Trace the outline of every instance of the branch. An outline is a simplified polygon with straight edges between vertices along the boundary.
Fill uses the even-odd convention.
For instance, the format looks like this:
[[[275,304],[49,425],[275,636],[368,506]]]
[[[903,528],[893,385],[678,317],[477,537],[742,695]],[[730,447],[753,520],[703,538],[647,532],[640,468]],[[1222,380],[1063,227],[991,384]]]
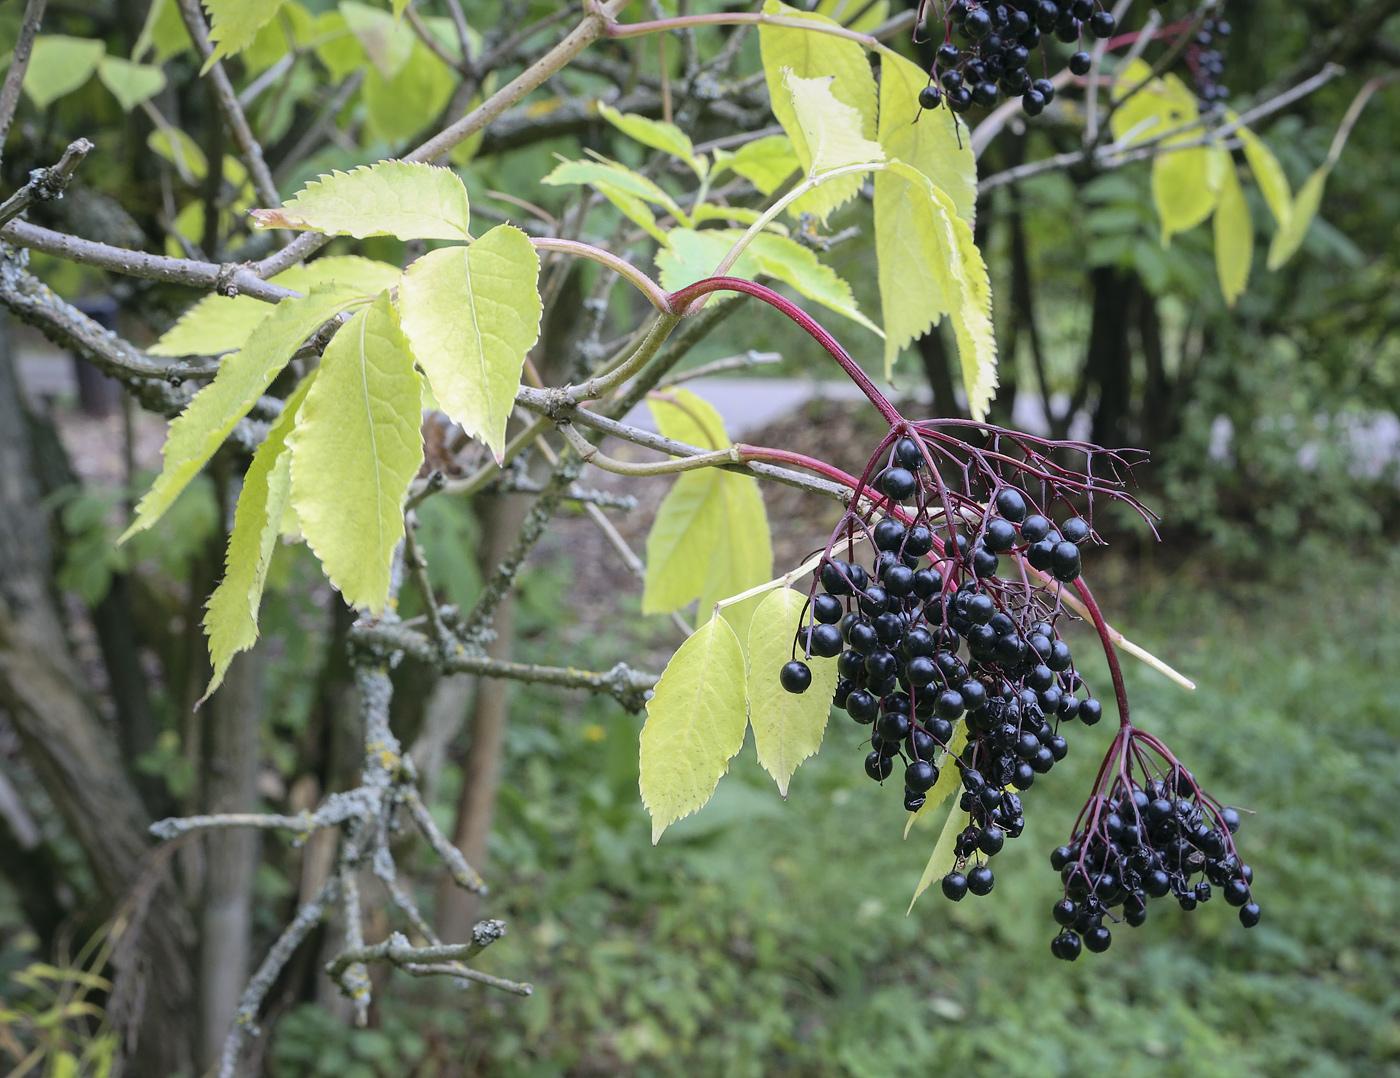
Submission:
[[[45,202],[61,198],[64,190],[79,165],[94,145],[86,139],[81,137],[69,144],[59,161],[53,167],[33,169],[28,182],[0,205],[0,226],[16,217],[34,202]]]
[[[460,964],[460,960],[471,957],[505,935],[506,927],[500,920],[480,921],[472,930],[473,942],[469,944],[414,947],[401,933],[393,932],[385,942],[371,946],[362,946],[344,951],[325,966],[326,973],[343,985],[363,963],[374,961],[386,962],[416,976],[445,975],[494,987],[515,995],[530,996],[534,990],[530,984],[511,981],[480,972]]]
[[[221,61],[210,62],[214,50],[209,41],[207,28],[198,0],[177,0],[181,15],[212,85],[221,111],[245,161],[259,198],[268,206],[280,205],[280,199],[260,146],[253,133]]]
[[[28,68],[33,46],[46,6],[46,0],[28,0],[8,71],[0,91],[0,154],[2,154],[15,116],[24,78]]]

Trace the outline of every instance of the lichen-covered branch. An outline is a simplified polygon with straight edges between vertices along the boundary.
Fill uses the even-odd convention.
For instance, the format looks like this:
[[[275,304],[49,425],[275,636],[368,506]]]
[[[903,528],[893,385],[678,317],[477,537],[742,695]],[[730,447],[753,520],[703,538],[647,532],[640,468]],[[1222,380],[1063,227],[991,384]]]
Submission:
[[[35,169],[31,172],[29,181],[0,205],[0,226],[14,218],[35,202],[51,201],[62,197],[63,192],[78,166],[93,147],[92,143],[83,137],[70,143],[59,161],[52,167]]]

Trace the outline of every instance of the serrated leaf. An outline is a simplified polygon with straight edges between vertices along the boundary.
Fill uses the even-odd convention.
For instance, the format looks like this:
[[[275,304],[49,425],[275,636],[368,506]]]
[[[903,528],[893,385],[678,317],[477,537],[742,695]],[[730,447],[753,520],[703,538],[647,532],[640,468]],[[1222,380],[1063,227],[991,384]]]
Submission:
[[[927,292],[925,298],[942,299],[953,322],[964,386],[973,418],[983,420],[998,383],[995,340],[991,315],[991,288],[985,264],[975,244],[971,228],[957,214],[951,198],[914,167],[895,160],[885,167],[908,181],[914,192],[926,201],[928,228],[917,243],[899,248],[891,244],[886,221],[886,242],[881,246],[881,229],[877,223],[877,248],[887,335],[886,348],[887,367],[902,345],[895,343],[912,329],[897,303],[911,298],[896,274],[902,268],[925,284],[936,281],[937,295]],[[890,328],[893,314],[898,334]]]
[[[686,227],[690,227],[691,221],[671,196],[650,179],[619,164],[605,160],[595,161],[563,161],[540,182],[554,186],[588,184],[606,194],[605,188],[617,191],[664,208]]]
[[[338,171],[310,183],[280,208],[251,210],[258,227],[299,229],[360,238],[390,234],[401,240],[434,239],[462,241],[469,239],[469,203],[465,185],[451,169],[388,159],[347,173]]]
[[[282,4],[282,0],[203,0],[203,5],[210,18],[209,41],[214,47],[200,74],[207,72],[214,63],[228,56],[236,55],[251,44],[261,28],[275,17]]]
[[[297,0],[284,0],[276,18],[265,24],[255,36],[253,42],[242,51],[240,59],[246,77],[254,77],[266,71],[288,54],[292,48],[306,48],[316,40],[315,19]],[[299,74],[290,77],[299,78]]]
[[[934,328],[949,309],[950,301],[943,284],[945,273],[940,267],[942,255],[936,236],[935,211],[927,190],[890,170],[881,170],[874,177],[873,217],[875,234],[877,273],[885,335],[884,359],[886,380],[892,378],[893,366],[901,350]]]
[[[242,348],[255,328],[273,309],[272,305],[248,296],[227,297],[212,294],[204,297],[181,316],[175,325],[147,349],[148,353],[163,356],[218,355]],[[356,256],[329,256],[286,270],[271,279],[273,283],[304,293],[321,284],[337,283],[349,286],[368,297],[397,284],[401,273],[394,265]]]
[[[102,82],[117,99],[123,110],[128,112],[165,88],[167,81],[164,72],[157,66],[136,63],[114,56],[104,56],[98,61],[97,72]]]
[[[970,225],[975,221],[977,193],[977,171],[968,127],[949,109],[922,110],[917,95],[928,83],[928,74],[905,58],[882,53],[879,92],[879,140],[889,157],[900,160],[916,168],[950,196],[960,217]],[[890,176],[888,180],[903,184],[903,180]]]
[[[721,519],[714,498],[717,474],[712,468],[680,473],[658,510],[646,542],[646,570],[642,603],[642,614],[664,613],[680,609],[701,596],[707,581],[710,555],[721,542]]]
[[[385,79],[393,79],[412,58],[417,40],[411,28],[401,23],[390,13],[354,0],[344,0],[337,6],[348,28],[359,42],[369,60]]]
[[[948,765],[949,756],[956,757],[968,742],[968,732],[965,722],[959,720],[956,725],[955,730],[946,750],[940,750],[933,762],[940,768],[938,780],[925,796],[925,803],[906,820],[904,835],[906,840],[913,827],[920,819],[932,814],[961,784],[961,769],[955,764]]]
[[[457,79],[452,69],[423,44],[416,43],[409,62],[390,78],[386,78],[373,66],[367,71],[362,91],[369,137],[392,144],[406,141],[436,119],[451,98]]]
[[[1183,135],[1167,140],[1153,160],[1151,179],[1152,194],[1162,229],[1161,246],[1168,247],[1173,234],[1189,230],[1209,218],[1215,209],[1217,195],[1210,185],[1211,153],[1205,146],[1173,150],[1172,143],[1177,140],[1187,140],[1190,136]]]
[[[816,9],[817,13],[828,17],[856,31],[867,32],[884,22],[888,17],[890,5],[888,0],[876,0],[872,3],[862,0],[821,0]]]
[[[148,354],[162,356],[219,355],[242,348],[258,324],[274,310],[274,306],[245,295],[229,297],[212,294],[206,296],[182,314],[176,324],[147,349]]]
[[[1232,161],[1230,161],[1221,182],[1218,201],[1214,216],[1214,242],[1217,273],[1222,293],[1228,306],[1233,308],[1248,284],[1254,248],[1254,233],[1249,207]]]
[[[1311,174],[1297,193],[1286,225],[1281,226],[1273,238],[1268,256],[1267,267],[1270,271],[1276,271],[1289,261],[1301,246],[1319,210],[1331,167],[1325,164]]]
[[[781,795],[786,798],[791,777],[800,764],[819,750],[829,715],[838,674],[836,659],[813,656],[805,661],[812,673],[812,682],[806,691],[798,695],[786,691],[779,682],[779,670],[793,658],[793,645],[807,605],[805,597],[785,586],[769,593],[757,607],[748,629],[748,659],[747,692],[750,721],[760,764],[774,777]],[[796,657],[802,658],[800,647]]]
[[[798,78],[833,77],[832,92],[836,100],[860,113],[859,137],[873,139],[876,132],[876,86],[863,48],[854,41],[786,26],[759,25],[762,60],[773,112],[791,141],[802,171],[811,169],[815,151],[809,147],[782,78],[785,68]],[[796,217],[807,211],[825,222],[832,211],[858,194],[861,180],[855,175],[828,182],[795,202],[789,211]],[[834,25],[831,20],[768,0],[763,9],[765,13]]]
[[[290,454],[287,443],[317,372],[312,372],[285,402],[284,409],[255,453],[244,478],[227,547],[224,577],[208,601],[204,621],[213,673],[200,702],[206,700],[219,686],[234,655],[255,645],[258,634],[258,612],[267,574],[290,496]]]
[[[940,879],[952,870],[956,863],[956,844],[958,835],[970,822],[969,814],[954,806],[950,811],[937,843],[928,861],[906,912],[906,916],[911,912],[916,901],[929,887],[935,879]]]
[[[140,61],[153,48],[155,64],[160,64],[190,48],[192,44],[178,8],[177,0],[153,0],[131,54],[133,60]]]
[[[711,498],[717,503],[720,520],[720,542],[710,553],[705,584],[699,599],[697,624],[713,617],[715,602],[765,582],[773,576],[773,554],[769,524],[759,484],[754,477],[716,469],[712,470],[718,481]],[[755,598],[726,608],[725,615],[736,631],[745,633],[760,599]]]
[[[1292,213],[1293,198],[1290,184],[1278,159],[1259,136],[1247,128],[1241,128],[1236,132],[1243,145],[1246,158],[1256,183],[1262,193],[1279,229],[1285,228]]]
[[[40,34],[34,38],[29,66],[25,72],[22,87],[38,109],[45,109],[54,101],[79,88],[91,77],[105,53],[105,46],[101,40],[49,34]]]
[[[750,181],[762,195],[770,195],[801,167],[791,140],[785,135],[771,135],[745,144],[728,159],[726,164],[732,171]]]
[[[652,838],[655,845],[668,825],[698,810],[710,799],[731,758],[742,748],[747,723],[744,660],[738,637],[724,617],[712,618],[684,642],[667,665],[647,706],[647,718],[640,735],[639,784],[642,800],[652,819]]]
[[[763,215],[759,210],[753,208],[702,203],[692,208],[691,217],[697,224],[717,220],[751,225],[760,220]],[[780,235],[787,235],[787,227],[771,222],[765,227]]]
[[[500,461],[505,447],[505,430],[519,384],[525,357],[538,339],[542,306],[538,288],[539,259],[527,235],[511,225],[498,225],[466,248],[449,248],[430,252],[408,267],[398,294],[405,332],[444,412],[470,435],[484,441]]]
[[[313,290],[308,296],[283,300],[260,322],[241,350],[222,361],[215,379],[197,393],[183,412],[173,420],[162,452],[164,460],[161,474],[137,505],[135,519],[122,536],[122,541],[154,524],[213,454],[238,422],[261,396],[298,347],[318,326],[353,302],[359,293],[342,285],[329,285]]]
[[[691,139],[675,125],[630,113],[624,114],[607,104],[601,102],[598,107],[599,114],[611,124],[636,141],[679,158],[692,168],[702,180],[707,171],[696,155]]]
[[[862,136],[864,118],[857,109],[844,104],[831,93],[835,77],[803,78],[788,72],[783,79],[805,141],[812,156],[808,171],[814,175],[846,166],[884,161],[886,155],[881,143]]]
[[[303,533],[329,579],[350,606],[379,615],[387,603],[394,550],[403,535],[403,508],[410,484],[422,463],[421,418],[421,379],[387,290],[368,308],[359,312],[332,338],[304,404],[292,443],[291,498]]]

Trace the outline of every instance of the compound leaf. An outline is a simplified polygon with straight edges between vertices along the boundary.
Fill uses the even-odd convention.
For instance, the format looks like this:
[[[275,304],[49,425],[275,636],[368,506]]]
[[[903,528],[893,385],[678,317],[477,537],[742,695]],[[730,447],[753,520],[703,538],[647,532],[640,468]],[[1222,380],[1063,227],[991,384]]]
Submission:
[[[34,39],[29,66],[24,75],[22,86],[38,109],[45,109],[54,101],[79,88],[91,77],[105,53],[103,41],[62,35],[40,34]]]
[[[234,655],[253,646],[258,636],[258,612],[268,570],[289,501],[291,456],[287,445],[306,396],[317,374],[313,371],[286,401],[283,411],[256,452],[244,478],[227,547],[224,577],[209,599],[204,620],[213,672],[201,703],[218,688]]]
[[[210,18],[209,41],[214,47],[200,74],[208,71],[212,65],[223,58],[237,54],[252,44],[259,30],[273,18],[281,7],[283,0],[203,0],[203,5]]]
[[[417,39],[410,27],[396,20],[395,16],[378,8],[351,0],[342,0],[338,10],[368,58],[384,79],[392,79],[410,62]]]
[[[325,321],[355,301],[359,292],[343,285],[325,285],[302,297],[283,300],[256,326],[243,348],[223,361],[214,379],[196,394],[184,411],[172,421],[163,452],[162,472],[136,506],[136,517],[121,538],[122,542],[136,532],[150,528],[209,459],[240,420],[256,402],[303,341]]]
[[[422,383],[387,290],[369,307],[357,313],[331,340],[302,409],[292,443],[291,496],[302,532],[329,579],[350,606],[381,614],[388,599],[393,552],[403,535],[403,508],[409,485],[422,463],[421,421]]]
[[[749,711],[759,762],[773,776],[783,797],[787,796],[790,779],[799,765],[820,749],[838,675],[836,659],[813,656],[805,660],[812,673],[812,684],[801,694],[788,693],[779,682],[779,669],[793,657],[793,644],[807,605],[805,597],[785,586],[769,593],[756,608],[748,632],[748,662],[747,691]]]
[[[1292,212],[1293,198],[1290,184],[1278,159],[1259,136],[1247,128],[1240,128],[1237,133],[1243,145],[1246,158],[1255,181],[1264,197],[1279,229],[1285,229]],[[1229,119],[1235,119],[1231,113]]]
[[[1221,179],[1219,198],[1214,217],[1214,241],[1217,272],[1222,293],[1228,306],[1233,308],[1246,287],[1250,274],[1254,244],[1254,234],[1250,211],[1233,162],[1227,159],[1227,166]]]
[[[806,144],[812,156],[808,170],[814,175],[842,167],[885,160],[886,153],[880,143],[863,136],[864,118],[856,109],[841,102],[832,92],[833,76],[804,79],[787,72],[784,81]]]
[[[969,824],[970,815],[955,805],[950,811],[939,838],[922,874],[906,914],[910,913],[918,898],[925,892],[935,879],[940,879],[953,869],[956,863],[956,844],[958,835]],[[955,767],[946,770],[956,771]]]
[[[918,169],[951,197],[961,218],[970,225],[974,222],[977,196],[977,173],[968,128],[949,108],[922,110],[917,96],[928,82],[928,73],[902,57],[882,53],[879,92],[879,140],[889,157],[900,160]],[[887,175],[886,183],[904,184],[903,180]]]
[[[630,113],[624,114],[607,104],[601,102],[598,107],[599,115],[634,140],[650,147],[680,158],[702,179],[707,171],[701,159],[696,157],[691,139],[675,125]]]
[[[526,233],[510,225],[498,225],[469,246],[431,251],[413,263],[404,274],[399,297],[405,333],[443,411],[469,434],[485,442],[500,461],[504,452],[506,423],[512,409],[526,355],[538,338],[542,306],[538,288],[539,259]]]
[[[760,25],[759,33],[762,59],[773,112],[791,141],[799,166],[805,172],[812,168],[817,151],[808,142],[784,80],[785,71],[798,78],[832,78],[831,92],[837,101],[859,114],[858,137],[873,139],[876,133],[876,87],[864,50],[858,43],[833,35],[785,26]],[[861,177],[854,175],[830,181],[795,202],[789,211],[795,218],[808,211],[824,222],[832,211],[857,195]],[[833,26],[833,20],[768,0],[763,12]]]
[[[311,182],[281,208],[250,210],[258,228],[286,228],[362,238],[389,234],[402,240],[417,239],[470,240],[468,194],[461,180],[452,170],[420,163],[387,160],[345,172],[337,171]]]
[[[167,81],[164,73],[159,66],[136,63],[114,56],[104,56],[98,61],[97,72],[102,82],[117,99],[123,110],[128,112],[165,88]]]
[[[1191,135],[1181,135],[1165,141],[1160,152],[1154,157],[1151,178],[1152,193],[1162,228],[1162,247],[1168,247],[1173,234],[1186,231],[1205,221],[1214,212],[1218,196],[1209,181],[1213,173],[1212,153],[1220,153],[1201,146],[1179,149],[1171,148],[1174,141],[1190,141]]]
[[[698,810],[710,799],[731,758],[741,749],[747,724],[744,660],[738,637],[724,617],[715,617],[698,629],[679,648],[666,667],[647,706],[647,718],[640,736],[640,793],[652,819],[652,843],[656,843],[668,825]]]
[[[1271,272],[1277,270],[1290,260],[1301,246],[1313,221],[1318,214],[1331,166],[1325,164],[1310,175],[1298,192],[1287,221],[1273,237],[1266,265]]]
[[[743,145],[725,162],[732,171],[750,181],[762,195],[770,195],[801,166],[791,140],[785,135],[771,135]]]

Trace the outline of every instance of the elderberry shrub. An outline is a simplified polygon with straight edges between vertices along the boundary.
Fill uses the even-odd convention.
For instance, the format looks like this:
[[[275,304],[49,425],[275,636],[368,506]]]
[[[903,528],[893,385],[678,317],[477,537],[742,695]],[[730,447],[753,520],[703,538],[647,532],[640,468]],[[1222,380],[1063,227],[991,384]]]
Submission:
[[[951,901],[990,894],[996,881],[988,861],[1025,830],[1023,793],[1067,756],[1069,724],[1097,725],[1103,710],[1080,676],[1059,627],[1071,617],[1065,591],[1078,591],[1077,609],[1094,614],[1101,635],[1106,633],[1088,592],[1079,585],[1082,545],[1094,540],[1093,507],[1105,498],[1125,501],[1151,522],[1151,514],[1126,491],[1134,459],[1130,452],[1048,441],[977,424],[933,421],[901,425],[880,444],[818,565],[805,623],[797,633],[792,659],[779,673],[789,692],[805,692],[812,682],[804,658],[836,656],[838,676],[833,704],[862,726],[872,727],[863,768],[875,782],[894,782],[908,811],[919,811],[930,796],[961,788],[957,808],[968,820],[956,839],[954,863],[940,889]],[[1208,901],[1217,886],[1247,927],[1259,921],[1248,868],[1240,865],[1231,839],[1240,817],[1204,794],[1159,741],[1129,725],[1126,714],[1071,844],[1051,859],[1064,878],[1065,899],[1055,907],[1054,954],[1073,961],[1084,949],[1100,953],[1112,943],[1104,918],[1142,924],[1148,898],[1173,893],[1185,909]],[[1063,463],[1077,453],[1085,457],[1082,473]]]
[[[922,0],[919,21],[935,31],[940,21],[945,42],[938,48],[929,86],[919,99],[925,110],[944,103],[955,112],[967,112],[974,104],[991,108],[1003,97],[1019,97],[1026,114],[1037,115],[1055,98],[1055,87],[1048,76],[1048,51],[1041,48],[1047,35],[1077,46],[1067,65],[1075,75],[1086,75],[1092,62],[1084,41],[1111,38],[1117,28],[1114,16],[1105,10],[1100,0],[968,0]],[[1032,58],[1038,49],[1042,54],[1038,64]],[[1043,75],[1038,79],[1031,72],[1038,67]]]
[[[1224,53],[1225,41],[1231,33],[1231,25],[1226,20],[1208,18],[1202,22],[1201,27],[1184,53],[1184,59],[1192,75],[1198,97],[1209,109],[1221,110],[1230,95],[1229,88],[1219,81],[1224,69]]]

